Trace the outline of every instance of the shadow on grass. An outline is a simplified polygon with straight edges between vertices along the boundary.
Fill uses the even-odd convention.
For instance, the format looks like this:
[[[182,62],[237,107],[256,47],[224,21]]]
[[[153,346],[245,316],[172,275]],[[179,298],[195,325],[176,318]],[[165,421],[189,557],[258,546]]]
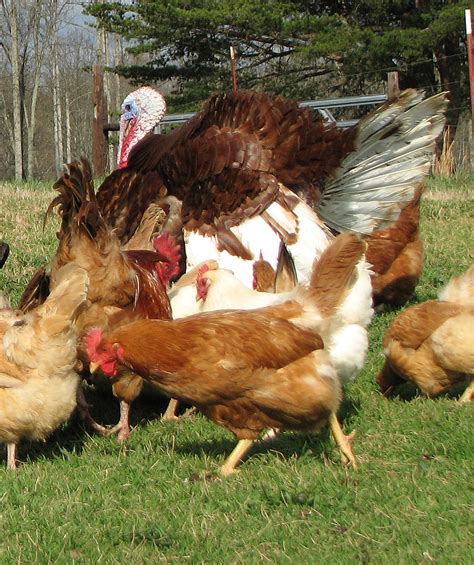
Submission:
[[[274,438],[269,440],[256,441],[249,453],[249,457],[270,452],[275,452],[285,459],[310,455],[315,458],[319,458],[333,450],[336,446],[328,426],[326,425],[318,432],[301,432],[288,430],[280,433]],[[215,440],[197,441],[179,440],[175,448],[177,453],[188,455],[218,457],[222,456],[227,457],[236,445],[237,439],[220,438]],[[344,424],[344,419],[350,419],[350,416],[357,412],[360,406],[359,402],[352,399],[344,399],[338,417],[346,434],[351,431]]]
[[[90,430],[75,413],[68,422],[57,430],[44,442],[21,442],[18,451],[19,464],[45,459],[63,459],[70,454],[81,455],[88,438],[95,435],[94,431]],[[248,457],[269,452],[275,452],[285,459],[305,456],[320,457],[334,449],[335,445],[330,433],[329,429],[326,425],[321,431],[315,433],[284,431],[271,440],[256,442]],[[218,437],[221,432],[216,424],[216,439],[200,439],[190,440],[179,435],[175,451],[184,455],[209,456],[213,458],[226,457],[231,453],[238,441],[232,437],[226,438]],[[100,387],[86,387],[86,399],[90,406],[93,418],[104,426],[113,426],[119,421],[119,402],[113,395],[111,391]],[[130,422],[132,428],[136,428],[132,433],[137,433],[149,423],[159,420],[166,409],[169,401],[166,397],[154,393],[141,395],[132,405]],[[350,432],[349,425],[344,425],[345,420],[350,420],[351,416],[359,410],[359,402],[345,398],[339,411],[339,418],[346,433]],[[181,404],[177,415],[182,415],[190,406]]]
[[[431,401],[434,401],[442,399],[449,399],[457,402],[467,386],[465,382],[458,383],[454,385],[447,391],[433,398],[430,398],[425,394],[414,384],[410,382],[404,382],[395,386],[389,397],[387,397],[380,393],[381,398],[387,401],[396,400],[404,402],[410,402],[416,399],[421,398]]]

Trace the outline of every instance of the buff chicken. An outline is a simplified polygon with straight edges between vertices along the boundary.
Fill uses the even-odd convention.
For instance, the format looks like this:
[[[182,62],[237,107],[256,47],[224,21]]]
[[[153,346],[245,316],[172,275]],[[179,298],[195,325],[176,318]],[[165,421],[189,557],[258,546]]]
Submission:
[[[157,386],[163,393],[196,406],[209,419],[233,432],[238,439],[238,444],[221,469],[223,475],[231,474],[262,431],[268,429],[318,430],[328,421],[345,461],[356,465],[351,446],[352,436],[343,435],[336,416],[341,400],[341,380],[326,348],[322,336],[330,337],[334,316],[357,280],[356,272],[365,252],[366,245],[357,234],[345,234],[338,237],[315,265],[310,287],[301,287],[293,300],[253,310],[227,310],[203,313],[171,321],[143,320],[106,331],[96,328],[89,331],[86,338],[87,350],[92,369],[98,368],[114,379],[122,366],[129,368]]]
[[[397,316],[387,331],[384,340],[385,363],[377,379],[380,389],[385,396],[391,396],[396,390],[397,385],[406,382],[412,383],[428,396],[433,397],[448,391],[458,384],[466,381],[468,385],[461,398],[462,402],[473,401],[474,394],[474,266],[471,266],[464,274],[454,279],[440,292],[438,300],[431,300],[411,307],[403,311]]]
[[[2,339],[0,350],[0,439],[7,444],[7,467],[15,470],[17,446],[21,440],[44,440],[63,423],[67,421],[76,406],[76,395],[80,380],[75,368],[77,357],[77,319],[87,302],[88,276],[85,270],[72,263],[57,271],[57,285],[43,304],[26,314],[6,308],[0,309],[0,332]]]

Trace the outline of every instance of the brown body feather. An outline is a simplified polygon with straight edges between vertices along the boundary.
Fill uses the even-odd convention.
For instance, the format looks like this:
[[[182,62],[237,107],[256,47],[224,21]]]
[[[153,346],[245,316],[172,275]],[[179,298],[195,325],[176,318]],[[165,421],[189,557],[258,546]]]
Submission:
[[[20,307],[27,311],[44,300],[57,283],[57,274],[62,266],[73,262],[88,273],[90,283],[88,296],[89,307],[82,312],[77,322],[79,336],[83,335],[89,328],[98,325],[105,327],[126,323],[143,318],[171,319],[171,307],[166,290],[156,271],[156,264],[169,260],[157,251],[143,250],[123,250],[118,238],[102,217],[96,200],[90,167],[87,161],[81,160],[69,165],[62,177],[56,182],[55,187],[59,194],[50,205],[48,213],[57,207],[61,217],[58,249],[52,261],[48,275],[44,270],[37,275],[36,281],[27,288],[20,302]],[[136,375],[124,374],[122,383],[118,379],[112,389],[120,400],[130,404],[143,387],[142,379]],[[85,353],[79,340],[78,354],[80,359],[85,360]],[[146,224],[153,223],[148,217]]]
[[[130,238],[148,204],[165,194],[171,194],[183,202],[182,215],[184,227],[204,233],[216,233],[218,220],[222,231],[239,224],[243,219],[261,213],[278,195],[278,180],[296,191],[300,185],[317,184],[337,168],[342,160],[354,147],[356,132],[343,132],[326,123],[318,116],[314,117],[309,109],[301,109],[296,102],[251,91],[215,95],[210,98],[201,110],[186,124],[167,135],[149,135],[132,150],[127,169],[115,172],[105,180],[98,193],[98,202],[106,220],[115,227],[119,238],[124,242]]]
[[[301,428],[308,429],[320,420],[323,411],[326,418],[331,410],[336,409],[340,396],[338,380],[329,386],[338,392],[331,406],[323,410],[319,405],[318,382],[305,383],[304,363],[309,377],[314,374],[312,353],[323,348],[322,338],[312,332],[297,327],[288,320],[301,314],[301,306],[295,303],[251,311],[224,311],[202,314],[170,322],[143,320],[115,329],[105,334],[105,341],[119,344],[124,350],[123,364],[152,382],[167,395],[196,406],[212,420],[221,423],[233,431],[238,438],[255,438],[262,429],[276,425],[277,412],[281,412],[277,427]],[[298,369],[291,364],[308,357]],[[300,420],[294,412],[296,409],[302,413]],[[221,422],[222,412],[226,413],[225,423]],[[252,423],[242,424],[251,415]],[[308,390],[312,385],[314,391],[310,396]],[[272,400],[264,399],[267,392]],[[291,390],[291,403],[287,398]],[[288,373],[282,371],[289,365]],[[284,385],[288,381],[288,391]]]

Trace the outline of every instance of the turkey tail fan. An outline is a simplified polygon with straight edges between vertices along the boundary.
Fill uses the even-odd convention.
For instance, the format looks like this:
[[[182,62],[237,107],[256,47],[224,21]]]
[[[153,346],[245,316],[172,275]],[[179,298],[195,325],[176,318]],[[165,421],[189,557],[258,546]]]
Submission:
[[[316,208],[318,213],[330,227],[339,232],[350,231],[368,234],[375,230],[388,228],[396,221],[402,209],[414,198],[417,187],[424,181],[430,170],[436,140],[445,126],[445,115],[448,103],[447,93],[441,93],[426,99],[422,92],[411,89],[402,92],[397,100],[388,102],[362,119],[354,128],[357,133],[355,150],[349,154],[324,188],[322,198]]]

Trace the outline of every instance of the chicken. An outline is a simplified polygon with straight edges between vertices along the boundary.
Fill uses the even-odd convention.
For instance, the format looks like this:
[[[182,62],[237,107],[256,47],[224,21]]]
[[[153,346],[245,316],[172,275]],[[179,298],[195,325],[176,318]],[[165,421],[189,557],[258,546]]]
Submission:
[[[0,309],[0,333],[2,340],[0,351],[0,439],[7,444],[7,467],[15,470],[17,445],[22,439],[43,440],[68,419],[76,405],[76,394],[80,379],[74,368],[76,361],[77,318],[86,303],[88,287],[88,277],[85,270],[72,263],[59,270],[57,274],[57,284],[44,304],[26,314],[8,309]]]
[[[385,396],[393,395],[398,384],[410,381],[429,397],[433,397],[448,391],[458,384],[466,380],[471,382],[460,399],[464,401],[473,400],[474,396],[474,264],[462,275],[452,280],[439,295],[439,300],[431,300],[408,308],[399,314],[387,331],[384,340],[385,363],[376,380]]]
[[[423,263],[413,231],[401,217],[407,205],[416,212],[418,193],[429,171],[436,139],[444,127],[447,98],[445,93],[424,99],[422,93],[407,89],[397,100],[388,102],[346,130],[339,130],[290,100],[251,91],[242,91],[213,95],[188,123],[166,135],[148,135],[135,145],[126,159],[127,166],[112,173],[99,188],[98,203],[104,216],[124,245],[132,237],[147,206],[164,197],[175,197],[181,204],[180,214],[188,269],[210,259],[216,260],[222,268],[229,269],[248,287],[252,288],[255,264],[261,253],[274,272],[296,273],[298,282],[308,283],[313,263],[339,232],[352,231],[368,235],[369,255],[374,265],[375,298],[393,303],[404,302],[407,294],[406,280],[415,281]],[[419,220],[406,211],[417,231]],[[412,248],[417,255],[415,266],[411,262]],[[134,142],[131,133],[126,142],[129,148]],[[291,265],[282,267],[281,262],[290,259]]]
[[[300,288],[298,299],[254,310],[231,310],[203,313],[171,321],[143,320],[107,331],[97,328],[90,330],[86,336],[87,352],[93,369],[98,367],[113,379],[122,367],[128,367],[156,385],[165,394],[193,405],[214,422],[231,430],[240,441],[221,469],[222,475],[230,474],[262,431],[267,428],[303,430],[317,430],[328,421],[345,460],[356,464],[350,443],[352,438],[342,433],[336,415],[341,399],[341,383],[337,371],[332,364],[321,335],[330,336],[334,316],[338,317],[338,309],[356,281],[354,274],[367,246],[356,234],[344,234],[337,239],[316,264],[311,281],[316,283],[307,288]]]
[[[44,299],[50,289],[55,289],[57,273],[62,266],[73,261],[86,270],[90,280],[89,297],[90,305],[79,317],[77,324],[80,336],[91,326],[125,323],[144,317],[167,319],[171,318],[171,309],[166,287],[175,275],[180,256],[172,239],[166,235],[155,241],[156,250],[122,250],[119,241],[111,229],[102,219],[96,203],[89,164],[84,160],[68,164],[67,171],[54,185],[59,194],[50,205],[49,211],[58,206],[61,216],[58,250],[52,260],[48,273],[43,269],[25,291],[20,301],[20,308],[26,310]],[[124,373],[122,379],[118,379],[113,387],[113,392],[120,402],[120,418],[118,424],[108,431],[93,421],[80,390],[79,405],[82,416],[98,433],[109,433],[118,432],[119,441],[126,439],[130,432],[129,420],[131,404],[143,388],[142,379],[138,376]],[[84,353],[79,345],[78,357],[84,360]]]
[[[376,230],[365,238],[368,244],[367,260],[372,266],[373,272],[372,281],[374,301],[379,310],[385,304],[396,306],[400,306],[406,303],[413,295],[417,284],[422,273],[424,259],[423,254],[423,244],[419,234],[420,201],[422,192],[422,185],[416,189],[414,198],[401,212],[396,222],[389,228],[382,230]]]

